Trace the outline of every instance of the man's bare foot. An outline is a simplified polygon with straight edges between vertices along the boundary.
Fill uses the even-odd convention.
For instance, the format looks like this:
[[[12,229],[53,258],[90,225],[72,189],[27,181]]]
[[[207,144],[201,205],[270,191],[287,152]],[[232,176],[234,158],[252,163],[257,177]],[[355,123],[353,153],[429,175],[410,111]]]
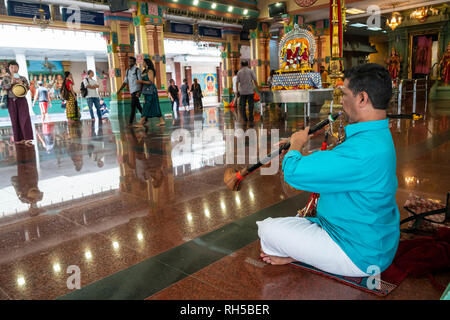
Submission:
[[[261,251],[261,253],[260,255],[263,261],[269,264],[274,265],[281,265],[288,264],[297,260],[294,259],[289,257],[284,257],[272,256],[265,253]]]

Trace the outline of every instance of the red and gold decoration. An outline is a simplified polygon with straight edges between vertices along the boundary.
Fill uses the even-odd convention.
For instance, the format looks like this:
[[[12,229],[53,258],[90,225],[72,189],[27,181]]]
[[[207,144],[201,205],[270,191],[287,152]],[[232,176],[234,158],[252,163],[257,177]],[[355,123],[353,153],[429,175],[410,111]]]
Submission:
[[[446,51],[442,57],[439,63],[439,67],[441,71],[442,75],[442,78],[441,78],[445,84],[445,85],[449,85],[450,81],[450,41],[447,46]]]
[[[388,69],[392,80],[396,80],[400,75],[400,68],[402,60],[401,56],[400,55],[397,50],[393,47],[391,51],[391,55],[387,58],[386,57],[385,62],[388,66]]]
[[[439,14],[439,10],[432,8],[423,7],[415,10],[410,14],[410,19],[416,19],[420,22],[425,22],[429,16],[437,15]]]
[[[313,73],[312,65],[314,61],[316,46],[313,33],[308,30],[301,28],[296,24],[292,30],[283,36],[280,42],[279,56],[281,69],[277,71],[273,78],[272,90],[286,90],[307,89],[322,88],[320,73]]]

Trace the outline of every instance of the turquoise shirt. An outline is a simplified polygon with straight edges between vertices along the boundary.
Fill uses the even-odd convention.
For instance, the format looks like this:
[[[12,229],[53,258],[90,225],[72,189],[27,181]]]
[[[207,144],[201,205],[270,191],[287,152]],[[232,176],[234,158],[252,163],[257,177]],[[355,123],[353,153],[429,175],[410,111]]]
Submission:
[[[373,274],[368,267],[373,265],[379,267],[382,272],[391,264],[397,250],[400,234],[399,225],[400,217],[395,197],[398,184],[396,176],[396,157],[394,144],[389,130],[388,119],[346,125],[346,141],[331,150],[315,152],[305,157],[299,151],[289,151],[285,156],[283,162],[284,179],[289,184],[297,189],[313,192],[320,193],[317,209],[317,216],[308,220],[320,225],[343,250],[358,268],[363,272]]]

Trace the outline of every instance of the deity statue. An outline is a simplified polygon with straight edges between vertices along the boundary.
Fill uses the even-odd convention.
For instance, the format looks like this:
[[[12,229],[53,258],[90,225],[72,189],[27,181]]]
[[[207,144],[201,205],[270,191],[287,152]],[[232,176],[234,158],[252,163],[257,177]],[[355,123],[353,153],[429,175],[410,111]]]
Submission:
[[[284,51],[284,55],[282,69],[285,70],[291,69],[296,67],[298,62],[298,57],[300,49],[300,48],[299,44],[289,43]]]
[[[444,81],[445,85],[448,85],[450,81],[450,41],[447,46],[446,51],[442,57],[439,63],[439,67],[442,72],[442,80]]]
[[[400,65],[402,61],[401,57],[394,47],[393,46],[390,57],[385,59],[385,63],[388,65],[388,70],[391,76],[392,81],[393,80],[397,79],[400,75]]]

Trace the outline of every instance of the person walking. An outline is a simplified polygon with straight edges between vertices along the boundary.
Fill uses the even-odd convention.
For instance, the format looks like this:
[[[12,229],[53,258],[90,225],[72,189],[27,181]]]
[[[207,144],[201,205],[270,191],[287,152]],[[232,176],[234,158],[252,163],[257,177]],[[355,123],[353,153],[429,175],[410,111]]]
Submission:
[[[94,113],[93,110],[93,106],[95,106],[97,115],[98,120],[99,118],[99,123],[101,123],[102,118],[99,95],[98,96],[97,88],[99,88],[99,86],[97,82],[93,77],[94,77],[94,73],[92,70],[88,70],[88,74],[87,76],[83,81],[84,85],[87,90],[87,96],[86,94],[87,103],[89,108],[90,114],[92,120],[95,121]]]
[[[141,71],[136,64],[136,58],[131,56],[130,56],[128,60],[130,67],[127,69],[124,81],[122,85],[117,92],[117,96],[127,84],[132,97],[131,102],[131,112],[129,122],[129,126],[132,126],[135,118],[136,110],[137,108],[142,115],[144,113],[139,100],[142,88],[142,75]]]
[[[254,121],[253,113],[254,105],[254,100],[255,86],[257,89],[257,81],[256,76],[253,70],[248,67],[248,61],[244,60],[241,63],[241,68],[237,75],[237,84],[240,100],[240,106],[242,110],[243,121],[247,123],[246,105],[248,101],[249,109],[249,121],[252,122]]]
[[[149,119],[147,118],[157,117],[161,120],[157,126],[164,126],[165,122],[161,112],[158,95],[158,92],[155,84],[156,72],[153,62],[149,59],[147,57],[144,61],[145,70],[144,68],[143,73],[142,80],[137,80],[137,83],[143,85],[142,93],[144,96],[144,107],[142,112],[142,116],[140,122],[133,126],[138,127],[143,127]]]
[[[64,74],[64,78],[62,88],[62,95],[66,103],[66,116],[69,123],[76,122],[80,120],[81,116],[78,104],[76,98],[77,94],[74,90],[73,85],[74,83],[72,75],[68,70]]]
[[[174,125],[175,120],[178,119],[179,107],[179,90],[178,86],[175,85],[175,81],[172,79],[170,79],[169,84],[170,82],[169,90],[168,88],[170,98],[172,103],[172,107],[174,118],[172,125],[173,123]]]
[[[193,110],[190,105],[190,96],[189,87],[187,79],[183,79],[183,83],[180,88],[182,96],[182,107],[183,107],[185,111],[190,111],[191,109]]]
[[[47,118],[47,122],[48,120],[48,107],[50,103],[51,105],[51,97],[47,88],[44,86],[42,81],[38,81],[37,83],[38,87],[36,91],[32,105],[34,106],[34,105],[38,99],[39,103],[39,107],[41,112],[42,119],[43,124]]]
[[[33,133],[32,129],[28,103],[25,96],[18,97],[14,94],[13,89],[15,85],[20,85],[24,86],[26,90],[29,90],[29,84],[26,78],[18,74],[19,66],[15,60],[11,60],[8,64],[7,70],[8,74],[3,77],[2,84],[2,89],[8,91],[8,102],[7,104],[12,126],[14,138],[14,142],[17,144],[23,144],[27,146],[33,146]]]
[[[196,78],[195,78],[191,88],[192,95],[193,93],[194,109],[198,110],[203,108],[202,101],[203,96],[202,93],[201,87]]]

